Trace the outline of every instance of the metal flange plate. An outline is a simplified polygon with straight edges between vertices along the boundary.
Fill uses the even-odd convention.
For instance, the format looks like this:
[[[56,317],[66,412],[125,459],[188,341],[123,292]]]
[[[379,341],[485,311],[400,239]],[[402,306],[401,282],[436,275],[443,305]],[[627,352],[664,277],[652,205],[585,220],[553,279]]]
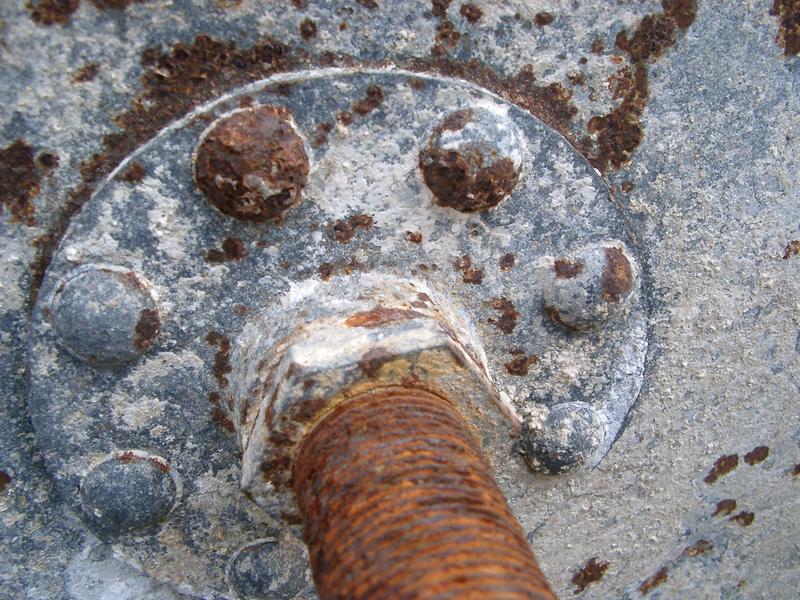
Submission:
[[[564,422],[549,422],[545,408],[584,402],[603,430],[586,461],[596,465],[616,439],[641,386],[645,360],[647,324],[634,248],[604,181],[566,140],[527,112],[466,82],[397,71],[322,70],[288,75],[257,82],[217,100],[174,123],[121,164],[74,219],[53,258],[34,311],[30,346],[31,414],[47,463],[65,499],[123,554],[157,578],[207,598],[229,594],[224,572],[237,574],[230,584],[245,596],[247,568],[227,568],[230,558],[274,524],[239,494],[239,451],[220,405],[228,390],[231,344],[247,324],[281,309],[284,299],[302,289],[368,271],[421,279],[458,305],[480,335],[491,377],[504,397],[537,429],[556,435]],[[279,223],[244,223],[215,210],[198,190],[193,177],[193,153],[204,134],[218,117],[252,104],[287,108],[306,146],[310,167],[302,201]],[[467,214],[436,204],[419,170],[420,154],[434,130],[449,114],[464,109],[485,111],[518,130],[521,175],[511,195],[490,211]],[[493,463],[509,465],[499,473],[500,485],[525,486],[536,480],[514,455],[493,458]],[[126,493],[145,488],[149,504],[127,514],[123,507]],[[625,297],[618,313],[606,310],[608,295]],[[623,256],[622,289],[611,279]]]

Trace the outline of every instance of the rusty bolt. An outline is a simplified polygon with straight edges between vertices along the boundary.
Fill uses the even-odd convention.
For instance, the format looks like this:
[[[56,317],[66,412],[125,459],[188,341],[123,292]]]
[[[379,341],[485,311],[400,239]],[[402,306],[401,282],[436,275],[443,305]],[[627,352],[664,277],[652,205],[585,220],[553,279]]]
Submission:
[[[418,282],[404,282],[373,274],[305,290],[303,300],[282,304],[289,324],[272,321],[256,324],[235,343],[232,416],[243,449],[241,486],[249,497],[275,515],[304,524],[314,575],[321,598],[432,597],[449,594],[464,597],[553,598],[520,529],[493,478],[480,446],[491,460],[508,460],[519,421],[512,407],[500,399],[489,379],[473,333],[435,293]]]
[[[494,208],[512,192],[521,174],[523,151],[522,136],[515,124],[506,116],[484,109],[461,109],[450,114],[433,130],[426,147],[420,154],[419,164],[424,180],[439,205],[452,208],[465,213],[480,212]]]
[[[544,288],[544,307],[547,314],[553,321],[567,329],[584,331],[604,323],[623,314],[635,289],[639,267],[620,241],[589,245],[573,258],[558,258],[553,261],[550,279]]]
[[[534,558],[524,534],[492,476],[475,439],[454,403],[422,389],[396,387],[373,390],[339,404],[307,434],[294,460],[293,481],[303,520],[315,582],[321,598],[476,598],[549,599],[554,598]]]
[[[211,204],[222,212],[239,220],[258,223],[281,220],[287,211],[301,202],[301,193],[307,182],[309,170],[309,161],[303,141],[297,132],[288,110],[280,107],[261,106],[239,110],[213,124],[196,151],[195,164],[195,179],[199,188]]]

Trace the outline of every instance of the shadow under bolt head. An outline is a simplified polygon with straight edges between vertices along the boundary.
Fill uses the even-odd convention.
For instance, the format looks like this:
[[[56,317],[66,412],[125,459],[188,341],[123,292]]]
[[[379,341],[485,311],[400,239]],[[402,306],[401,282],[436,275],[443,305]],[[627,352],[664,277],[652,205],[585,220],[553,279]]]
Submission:
[[[293,125],[289,111],[279,107],[262,106],[239,110],[215,123],[197,148],[195,160],[195,179],[199,188],[211,204],[227,215],[243,221],[254,222],[280,221],[287,211],[301,202],[301,193],[307,182],[309,170],[309,161],[303,141]]]
[[[465,213],[479,212],[494,208],[512,192],[521,174],[522,158],[522,135],[514,123],[506,116],[484,109],[463,109],[451,113],[433,130],[426,147],[420,154],[419,164],[424,180],[439,205],[452,208]]]

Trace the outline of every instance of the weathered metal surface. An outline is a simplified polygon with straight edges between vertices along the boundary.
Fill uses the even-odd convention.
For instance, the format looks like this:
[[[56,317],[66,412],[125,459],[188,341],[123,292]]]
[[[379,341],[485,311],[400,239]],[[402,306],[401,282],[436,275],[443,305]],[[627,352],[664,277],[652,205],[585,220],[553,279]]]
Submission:
[[[28,417],[24,371],[28,300],[58,235],[98,181],[134,149],[188,110],[241,84],[309,64],[373,65],[384,61],[475,81],[505,96],[567,134],[605,174],[633,234],[652,311],[646,381],[626,429],[598,469],[519,486],[509,481],[510,500],[558,594],[594,598],[703,595],[731,598],[792,598],[797,587],[796,527],[798,466],[797,383],[798,209],[798,62],[784,44],[791,29],[792,2],[705,0],[687,13],[687,2],[579,3],[565,1],[445,3],[302,3],[191,1],[118,2],[125,9],[108,10],[105,2],[40,3],[29,11],[22,2],[0,5],[0,106],[3,207],[0,312],[2,319],[0,486],[2,595],[33,598],[174,598],[179,594],[100,545],[57,495],[40,461]],[[220,462],[210,462],[200,481],[194,507],[214,496],[237,507],[237,474]],[[230,266],[229,257],[242,255],[237,244],[222,238],[209,257]],[[535,367],[523,354],[509,362],[519,372]],[[163,571],[191,568],[192,560],[163,563]],[[126,175],[132,182],[149,174],[133,165]],[[217,535],[216,524],[205,522],[194,531]],[[227,346],[218,338],[213,355]],[[189,550],[195,537],[181,540]],[[218,371],[226,370],[223,350]]]

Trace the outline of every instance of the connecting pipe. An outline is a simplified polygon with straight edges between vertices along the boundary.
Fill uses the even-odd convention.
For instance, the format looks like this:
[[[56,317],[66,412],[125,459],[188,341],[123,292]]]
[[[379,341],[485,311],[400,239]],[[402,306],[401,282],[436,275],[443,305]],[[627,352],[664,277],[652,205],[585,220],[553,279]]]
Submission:
[[[389,387],[365,393],[338,405],[315,425],[301,444],[293,465],[293,486],[303,519],[314,579],[321,599],[509,599],[554,599],[520,527],[498,487],[465,420],[449,400],[417,388]]]

